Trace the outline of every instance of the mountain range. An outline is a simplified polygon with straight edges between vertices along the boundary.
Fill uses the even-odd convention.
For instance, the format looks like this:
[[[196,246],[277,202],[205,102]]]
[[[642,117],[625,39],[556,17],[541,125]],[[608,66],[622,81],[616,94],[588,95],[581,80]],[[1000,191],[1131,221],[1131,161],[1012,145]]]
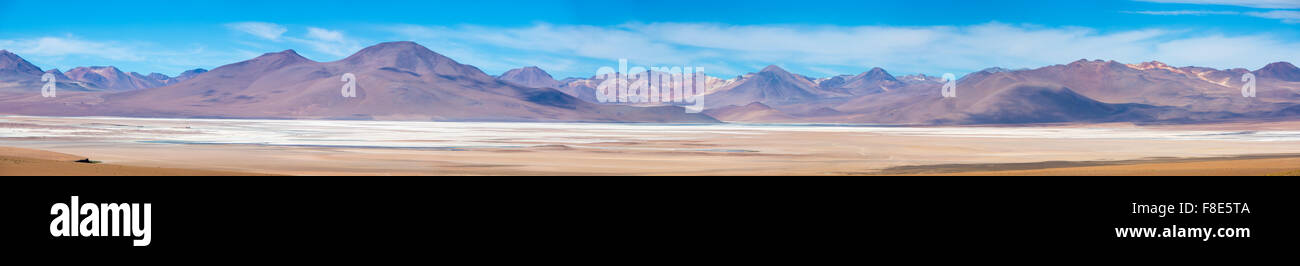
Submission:
[[[815,78],[792,73],[774,65],[758,71],[728,79],[706,76],[705,112],[688,115],[680,106],[639,104],[635,106],[597,103],[597,77],[556,79],[538,67],[516,68],[494,77],[411,42],[387,42],[368,47],[337,62],[316,62],[287,50],[219,67],[210,71],[192,70],[173,78],[158,74],[125,73],[113,67],[78,67],[65,73],[49,70],[58,77],[60,94],[55,98],[41,98],[39,77],[45,72],[14,54],[0,50],[0,113],[30,115],[95,115],[171,117],[481,121],[666,122],[848,123],[905,124],[1002,124],[1091,122],[1187,123],[1256,120],[1280,120],[1300,118],[1300,69],[1287,62],[1271,63],[1257,70],[1175,67],[1156,61],[1133,64],[1096,60],[1017,70],[990,68],[968,74],[955,81],[957,97],[942,96],[943,78],[921,75],[896,77],[880,67],[857,74]],[[355,74],[356,98],[341,97],[341,75]],[[1243,97],[1241,90],[1244,73],[1256,75],[1256,97]]]
[[[543,121],[570,122],[681,122],[710,123],[718,121],[705,115],[685,113],[683,108],[674,106],[640,107],[595,104],[580,100],[554,89],[529,87],[501,81],[472,66],[462,64],[412,42],[387,42],[368,47],[342,60],[331,62],[317,62],[303,57],[292,50],[264,54],[252,59],[222,66],[169,85],[124,91],[61,93],[55,98],[44,98],[32,93],[0,97],[0,113],[32,115],[92,115],[160,117],[416,120],[425,121]],[[355,76],[355,97],[342,97],[343,74]],[[122,79],[110,84],[124,85],[130,79]]]
[[[43,84],[39,79],[43,74],[50,73],[54,76],[60,90],[73,91],[125,91],[165,86],[187,80],[208,70],[202,69],[187,70],[174,78],[161,73],[151,73],[146,75],[135,72],[124,72],[113,66],[102,66],[76,67],[65,72],[55,69],[44,71],[17,55],[6,50],[0,50],[0,92],[7,92],[38,91]]]
[[[859,74],[814,78],[791,73],[777,66],[769,66],[757,72],[726,80],[710,77],[706,114],[727,122],[875,123],[898,124],[1004,124],[1082,122],[1208,122],[1251,119],[1292,119],[1300,107],[1300,69],[1286,62],[1273,63],[1254,71],[1239,68],[1223,70],[1200,67],[1175,67],[1156,61],[1133,64],[1096,60],[1080,60],[1075,62],[1032,69],[1011,70],[994,67],[968,74],[955,81],[960,97],[944,98],[940,92],[944,84],[942,78],[919,75],[896,77],[881,68],[872,68]],[[557,89],[593,103],[597,79],[569,78],[559,82]],[[1249,98],[1241,96],[1242,74],[1253,73],[1257,79],[1257,97]],[[503,75],[505,81],[545,87],[550,81],[523,80]],[[533,77],[550,77],[538,69],[530,68]]]

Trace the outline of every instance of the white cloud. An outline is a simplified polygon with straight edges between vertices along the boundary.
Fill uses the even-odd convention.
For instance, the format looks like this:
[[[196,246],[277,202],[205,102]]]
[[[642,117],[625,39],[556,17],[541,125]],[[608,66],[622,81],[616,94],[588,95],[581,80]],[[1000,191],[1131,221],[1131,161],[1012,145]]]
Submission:
[[[331,30],[314,27],[307,27],[307,33],[304,38],[289,37],[285,37],[286,40],[306,45],[314,51],[340,57],[349,55],[361,49],[362,48],[358,41],[347,38],[342,31]]]
[[[308,33],[306,37],[322,41],[340,42],[344,41],[344,36],[342,32],[338,31],[333,31],[325,29],[313,27],[308,27]]]
[[[1167,3],[1190,4],[1213,5],[1222,5],[1239,6],[1257,8],[1282,9],[1300,9],[1300,1],[1292,0],[1137,0],[1145,2]]]
[[[279,41],[282,35],[287,32],[287,28],[278,24],[262,22],[239,22],[237,23],[231,23],[225,24],[226,28],[246,33],[261,38],[274,41]]]
[[[1291,24],[1295,24],[1300,23],[1300,11],[1291,11],[1273,10],[1275,11],[1261,12],[1245,12],[1246,15],[1264,18],[1277,19],[1281,20],[1285,23]]]
[[[1151,15],[1176,16],[1185,15],[1194,15],[1198,16],[1205,15],[1237,15],[1241,12],[1227,11],[1216,11],[1194,10],[1176,10],[1174,11],[1127,11],[1124,13],[1129,13]]]
[[[40,56],[51,57],[74,56],[89,56],[112,60],[131,61],[139,61],[144,59],[135,48],[115,42],[104,42],[83,40],[72,36],[64,37],[42,37],[31,39],[1,40],[0,41],[7,49],[24,56]]]
[[[202,44],[163,47],[153,43],[91,40],[68,35],[39,37],[28,39],[16,39],[0,40],[0,49],[10,50],[44,69],[56,68],[66,70],[77,66],[110,65],[118,67],[124,71],[131,71],[143,73],[158,72],[170,75],[176,75],[182,71],[200,67],[213,67],[251,58],[239,53],[228,52],[222,49],[209,49]]]
[[[1172,62],[1177,62],[1181,65],[1214,66],[1220,68],[1227,68],[1238,67],[1254,69],[1275,61],[1295,61],[1300,55],[1296,48],[1300,44],[1293,41],[1285,41],[1265,35],[1228,36],[1216,34],[1191,38],[1172,40],[1156,44],[1151,56]]]
[[[1066,63],[1083,58],[1115,60],[1130,63],[1158,60],[1177,65],[1194,65],[1219,68],[1256,67],[1275,61],[1295,61],[1300,55],[1300,42],[1292,38],[1281,38],[1265,33],[1242,35],[1216,35],[1192,31],[1153,28],[1127,31],[1105,32],[1083,27],[1048,27],[991,22],[980,25],[911,27],[783,25],[759,25],[741,26],[705,23],[674,23],[628,24],[608,27],[540,24],[522,27],[444,26],[429,27],[405,25],[387,28],[402,38],[417,41],[439,52],[452,51],[465,56],[449,53],[452,58],[474,65],[509,65],[502,62],[544,61],[548,58],[585,58],[586,62],[611,62],[626,57],[635,65],[680,65],[705,66],[714,71],[738,69],[743,72],[756,71],[752,66],[775,64],[817,73],[832,71],[853,74],[879,65],[896,74],[953,72],[964,73],[990,67],[1023,68]],[[719,75],[741,74],[724,72]]]
[[[1300,23],[1300,11],[1279,10],[1275,10],[1264,12],[1253,11],[1249,12],[1223,11],[1210,11],[1188,10],[1176,10],[1174,11],[1123,11],[1126,13],[1151,15],[1172,16],[1193,15],[1197,16],[1210,15],[1243,15],[1264,18],[1281,20],[1283,23],[1292,24]]]
[[[1177,11],[1130,11],[1125,13],[1132,13],[1152,15],[1242,15],[1279,20],[1284,23],[1291,24],[1300,24],[1300,11],[1288,10],[1255,11],[1247,12],[1223,11],[1198,11],[1181,10]],[[1239,6],[1266,9],[1300,9],[1300,0],[1137,0],[1139,1],[1165,3],[1199,4],[1214,5],[1224,5]]]
[[[347,37],[344,32],[317,27],[307,27],[305,34],[298,37],[286,35],[290,28],[279,24],[263,22],[239,22],[225,24],[226,28],[255,36],[259,38],[276,42],[287,41],[307,46],[309,50],[333,56],[347,56],[362,48],[359,41]],[[261,49],[267,48],[261,43],[242,41],[235,42]]]

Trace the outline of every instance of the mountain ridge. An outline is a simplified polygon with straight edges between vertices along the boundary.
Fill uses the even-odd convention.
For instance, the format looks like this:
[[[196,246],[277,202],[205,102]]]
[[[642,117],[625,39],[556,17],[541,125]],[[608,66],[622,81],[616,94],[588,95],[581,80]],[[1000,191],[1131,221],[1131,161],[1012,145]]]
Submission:
[[[670,106],[657,107],[607,106],[588,103],[550,88],[529,88],[500,81],[469,65],[464,65],[412,42],[387,42],[368,47],[344,59],[331,62],[318,62],[303,57],[292,50],[269,53],[247,60],[221,66],[187,80],[160,87],[94,95],[98,101],[85,101],[79,97],[72,100],[94,104],[63,102],[61,107],[26,108],[36,113],[59,115],[104,115],[168,117],[331,119],[446,121],[511,121],[715,123],[719,121],[704,115],[686,113],[683,108]],[[356,97],[345,96],[342,92],[344,74],[352,74]]]
[[[209,70],[188,70],[174,78],[156,73],[144,75],[110,66],[80,67],[64,72],[54,69],[45,71],[5,49],[0,52],[0,88],[21,88],[16,90],[0,90],[1,113],[59,115],[117,115],[121,116],[469,121],[662,122],[716,122],[715,117],[724,121],[769,122],[929,124],[1003,124],[1081,122],[1199,122],[1250,119],[1291,119],[1300,114],[1300,70],[1286,61],[1271,63],[1256,70],[1173,66],[1157,61],[1126,64],[1110,60],[1082,60],[1036,68],[1011,70],[994,67],[967,74],[957,80],[957,98],[941,97],[942,79],[923,75],[894,76],[879,66],[857,74],[816,78],[795,74],[775,65],[728,80],[707,76],[704,114],[687,114],[675,104],[642,104],[635,106],[596,103],[594,89],[601,80],[593,78],[569,78],[557,81],[540,67],[515,68],[495,77],[413,42],[376,43],[336,62],[318,62],[302,56],[292,49],[269,53]],[[41,100],[39,76],[46,73],[57,76],[59,89],[74,92],[68,97]],[[1258,97],[1249,98],[1241,96],[1242,74],[1255,73],[1258,79]],[[341,97],[340,93],[344,73],[355,74],[357,98]]]

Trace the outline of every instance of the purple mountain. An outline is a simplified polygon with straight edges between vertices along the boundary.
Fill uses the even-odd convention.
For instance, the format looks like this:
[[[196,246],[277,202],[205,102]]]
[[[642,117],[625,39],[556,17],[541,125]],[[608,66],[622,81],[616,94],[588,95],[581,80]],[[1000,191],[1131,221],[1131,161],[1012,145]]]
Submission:
[[[550,74],[539,68],[534,66],[530,66],[522,68],[512,69],[504,73],[498,77],[501,80],[528,87],[539,88],[557,88],[561,84],[553,78]]]
[[[368,47],[342,60],[331,62],[317,62],[303,57],[292,50],[265,54],[256,58],[223,66],[174,84],[161,87],[98,95],[101,101],[93,105],[55,102],[42,107],[10,108],[0,107],[0,112],[36,114],[145,116],[152,117],[294,118],[313,119],[363,119],[445,121],[572,121],[595,122],[717,122],[709,116],[685,113],[682,107],[641,107],[601,105],[585,102],[551,88],[532,88],[501,81],[469,65],[464,65],[412,42],[387,42]],[[340,79],[346,72],[355,78],[356,97],[345,97],[341,92],[345,83]],[[78,103],[91,101],[76,99]]]

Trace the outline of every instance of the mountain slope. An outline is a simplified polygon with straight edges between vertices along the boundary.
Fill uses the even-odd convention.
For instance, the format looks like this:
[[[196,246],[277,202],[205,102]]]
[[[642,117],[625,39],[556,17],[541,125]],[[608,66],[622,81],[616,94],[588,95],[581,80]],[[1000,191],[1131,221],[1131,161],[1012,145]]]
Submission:
[[[110,91],[124,91],[163,86],[166,82],[166,77],[162,75],[161,79],[147,76],[135,72],[125,73],[113,66],[92,66],[90,67],[76,67],[63,73],[72,80],[84,83],[92,87]]]
[[[57,84],[56,88],[60,91],[83,92],[106,91],[126,91],[147,88],[153,88],[173,84],[191,78],[207,70],[199,69],[187,71],[175,79],[163,74],[155,73],[144,75],[134,72],[126,73],[113,66],[76,67],[65,72],[54,69],[44,71],[15,54],[4,50],[0,50],[0,92],[37,92],[44,83],[39,80],[44,73],[54,74]]]
[[[898,86],[901,82],[882,68],[876,67],[868,71],[845,79],[841,85],[833,87],[829,87],[823,86],[824,88],[841,92],[851,95],[863,95],[879,93],[889,90],[890,87]]]
[[[1300,69],[1288,62],[1276,62],[1267,65],[1259,70],[1254,71],[1258,78],[1265,79],[1265,78],[1282,80],[1283,81],[1300,82]]]
[[[1134,106],[1109,104],[1096,101],[1064,87],[1020,84],[1012,86],[994,93],[974,103],[962,111],[970,117],[964,123],[985,124],[1046,123],[1067,122],[1149,121],[1153,118],[1140,112],[1126,113],[1130,111],[1149,107],[1138,105]]]
[[[588,102],[598,103],[598,99],[596,96],[596,89],[600,83],[606,80],[602,77],[594,76],[590,78],[566,78],[558,82],[556,89],[573,96]],[[703,75],[705,92],[710,92],[719,90],[719,88],[724,87],[735,81],[733,80],[726,80],[711,76]],[[664,73],[655,71],[647,71],[651,73]]]
[[[706,110],[704,113],[719,120],[729,122],[795,122],[800,120],[796,118],[781,112],[761,103],[755,102],[744,106],[730,106]]]
[[[564,121],[617,122],[717,122],[708,116],[685,113],[681,107],[646,108],[623,106],[604,106],[588,103],[553,89],[525,87],[497,80],[472,66],[461,64],[412,42],[387,42],[368,47],[342,60],[333,62],[316,62],[302,57],[292,50],[266,54],[250,60],[219,67],[192,79],[169,86],[105,95],[106,102],[96,109],[103,113],[137,116],[263,118],[355,119],[461,121]],[[343,97],[341,76],[351,72],[356,78],[356,98]]]
[[[99,115],[166,117],[296,118],[469,121],[698,122],[717,121],[703,114],[684,114],[683,108],[670,106],[644,107],[595,103],[597,78],[567,78],[559,82],[537,67],[514,69],[496,78],[411,42],[390,42],[368,47],[340,61],[315,62],[288,50],[222,66],[205,73],[201,69],[185,72],[173,79],[161,74],[126,73],[111,67],[89,67],[70,70],[68,75],[55,69],[46,72],[6,50],[0,52],[0,114]],[[948,99],[939,94],[946,81],[923,75],[895,77],[879,67],[859,74],[812,79],[773,66],[729,80],[707,77],[706,113],[727,121],[922,124],[1004,124],[1074,122],[1203,122],[1298,118],[1300,111],[1300,69],[1286,62],[1273,63],[1256,70],[1177,67],[1154,61],[1131,64],[1098,60],[1080,60],[1067,64],[1016,70],[990,68],[965,75],[956,81],[958,97]],[[48,72],[58,78],[59,98],[41,98],[39,76]],[[1258,97],[1242,97],[1242,76],[1250,72],[1257,76]],[[355,75],[356,98],[342,97],[343,74]]]
[[[730,106],[743,106],[755,102],[763,103],[768,106],[791,104],[817,100],[823,98],[836,96],[841,94],[819,90],[814,82],[803,77],[791,73],[775,65],[771,65],[758,72],[744,77],[732,83],[706,95],[706,107],[710,108]]]
[[[0,93],[13,94],[40,95],[41,89],[45,82],[41,82],[41,77],[47,72],[32,64],[18,55],[6,50],[0,50]],[[59,91],[92,91],[97,89],[87,87],[83,84],[78,83],[73,81],[61,72],[56,69],[52,69],[47,73],[54,74],[56,82],[56,93]]]
[[[557,88],[560,83],[554,79],[550,74],[539,68],[534,66],[512,69],[504,73],[500,76],[498,78],[505,81],[528,87],[539,88]]]
[[[32,64],[26,60],[15,54],[6,50],[0,50],[0,76],[17,75],[40,75],[44,72],[38,67]]]

